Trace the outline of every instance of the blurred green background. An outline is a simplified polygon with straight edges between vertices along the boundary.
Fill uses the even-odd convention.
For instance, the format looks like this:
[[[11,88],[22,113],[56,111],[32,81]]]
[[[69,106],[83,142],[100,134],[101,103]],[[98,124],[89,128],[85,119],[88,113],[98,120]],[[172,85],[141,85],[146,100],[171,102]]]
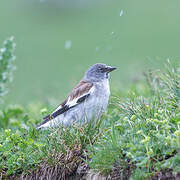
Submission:
[[[111,80],[112,86],[120,88],[142,77],[142,72],[150,68],[158,67],[162,67],[164,62],[168,59],[178,62],[180,55],[180,9],[180,0],[109,0],[99,0],[95,1],[89,0],[48,0],[0,0],[0,40],[1,44],[9,36],[14,35],[17,44],[16,53],[17,58],[16,60],[17,68],[13,82],[7,100],[16,103],[28,103],[32,101],[46,101],[50,98],[54,98],[58,103],[62,100],[83,75],[85,70],[94,63],[101,62],[119,67],[117,71],[112,73]]]

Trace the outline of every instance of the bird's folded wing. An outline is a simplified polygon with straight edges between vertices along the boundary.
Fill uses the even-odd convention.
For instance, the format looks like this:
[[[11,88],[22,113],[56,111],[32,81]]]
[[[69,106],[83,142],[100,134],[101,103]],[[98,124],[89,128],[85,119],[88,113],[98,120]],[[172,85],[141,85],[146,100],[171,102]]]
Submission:
[[[48,115],[43,118],[44,120],[38,127],[46,123],[52,119],[53,119],[59,115],[62,114],[70,109],[83,102],[87,99],[94,90],[93,84],[89,82],[83,80],[81,81],[80,81],[78,85],[74,88],[65,101],[58,106],[52,113]]]

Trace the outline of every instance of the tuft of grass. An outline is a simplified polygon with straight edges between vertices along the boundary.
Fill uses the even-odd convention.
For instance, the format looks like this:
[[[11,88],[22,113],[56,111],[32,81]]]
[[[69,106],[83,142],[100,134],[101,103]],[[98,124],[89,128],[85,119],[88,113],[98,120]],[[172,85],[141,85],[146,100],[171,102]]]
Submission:
[[[81,127],[74,125],[71,127],[66,128],[60,127],[56,129],[47,130],[43,131],[36,131],[32,125],[30,121],[32,121],[30,117],[27,117],[27,120],[23,122],[30,125],[28,129],[26,126],[19,126],[19,128],[1,130],[0,135],[0,173],[2,177],[17,176],[28,177],[29,175],[37,177],[42,178],[46,176],[54,178],[55,174],[60,174],[64,178],[74,174],[78,167],[87,157],[85,154],[87,144],[93,144],[98,138],[101,134],[101,128],[103,124],[101,118],[95,124],[90,122]],[[55,167],[56,171],[53,171]]]

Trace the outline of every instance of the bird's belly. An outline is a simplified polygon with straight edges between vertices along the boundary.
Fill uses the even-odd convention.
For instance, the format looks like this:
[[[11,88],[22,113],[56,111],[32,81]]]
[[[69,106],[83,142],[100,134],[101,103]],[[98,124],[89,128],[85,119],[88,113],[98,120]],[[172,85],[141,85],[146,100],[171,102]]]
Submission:
[[[86,111],[90,119],[93,114],[96,115],[97,118],[102,115],[102,113],[106,110],[108,102],[109,97],[103,96],[101,96],[97,97],[96,95],[96,97],[89,100],[90,101],[85,102],[86,104]]]
[[[80,104],[72,109],[66,114],[65,115],[65,119],[68,124],[72,124],[74,122],[82,125],[83,124],[88,121],[93,120],[93,121],[96,120],[101,117],[102,113],[106,110],[108,103],[109,98],[109,94],[105,94],[101,95],[94,95],[88,98],[84,103]]]
[[[102,113],[106,110],[107,104],[105,101],[103,104],[101,99],[97,99],[96,98],[95,103],[91,102],[88,103],[88,106],[85,110],[86,114],[85,112],[85,115],[88,121],[92,119],[92,120],[96,120],[101,117]]]

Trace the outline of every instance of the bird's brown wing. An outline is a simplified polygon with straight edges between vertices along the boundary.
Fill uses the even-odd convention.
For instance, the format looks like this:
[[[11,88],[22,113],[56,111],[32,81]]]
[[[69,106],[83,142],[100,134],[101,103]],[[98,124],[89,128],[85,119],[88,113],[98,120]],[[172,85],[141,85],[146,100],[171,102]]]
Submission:
[[[65,101],[58,106],[52,113],[48,115],[43,118],[44,120],[38,127],[46,123],[52,119],[53,119],[59,115],[62,114],[72,108],[85,101],[89,96],[93,89],[93,83],[83,80],[81,81],[80,81],[78,85],[74,88]]]

